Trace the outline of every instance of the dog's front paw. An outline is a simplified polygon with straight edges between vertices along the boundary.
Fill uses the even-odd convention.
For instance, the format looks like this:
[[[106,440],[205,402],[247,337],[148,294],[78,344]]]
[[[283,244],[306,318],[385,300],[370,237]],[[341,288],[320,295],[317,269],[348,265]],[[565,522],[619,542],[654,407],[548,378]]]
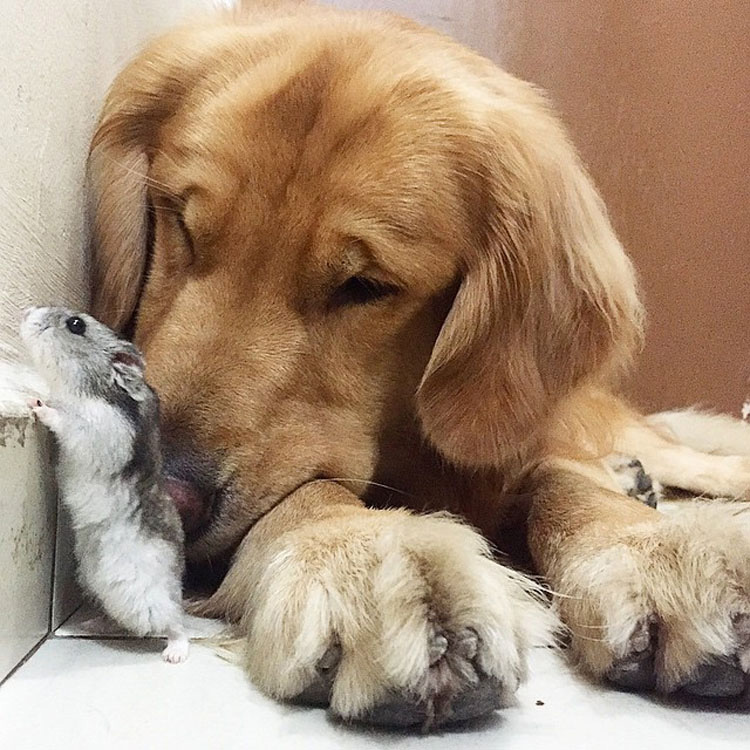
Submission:
[[[574,651],[584,669],[619,686],[637,690],[684,691],[707,697],[739,696],[750,683],[750,509],[743,505],[727,503],[692,507],[676,515],[628,531],[615,544],[568,565],[562,581],[561,612],[572,633]]]
[[[274,697],[329,706],[336,716],[390,726],[435,725],[474,718],[500,706],[504,697],[513,693],[524,675],[526,650],[534,642],[548,642],[555,621],[548,609],[535,598],[529,580],[490,561],[484,541],[471,530],[447,518],[414,516],[400,511],[367,511],[330,523],[313,524],[285,536],[284,550],[276,554],[255,591],[245,623],[248,633],[245,655],[246,666],[254,682]]]

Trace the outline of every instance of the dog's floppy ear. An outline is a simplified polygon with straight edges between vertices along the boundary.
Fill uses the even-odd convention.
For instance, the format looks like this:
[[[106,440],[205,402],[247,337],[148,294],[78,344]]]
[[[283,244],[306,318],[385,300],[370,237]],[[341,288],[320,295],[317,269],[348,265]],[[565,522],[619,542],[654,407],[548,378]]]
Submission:
[[[425,435],[447,459],[467,467],[501,466],[506,460],[527,456],[563,400],[583,384],[604,382],[626,366],[641,340],[642,314],[632,267],[615,236],[602,203],[571,145],[539,96],[521,88],[525,102],[514,99],[512,109],[490,113],[472,163],[462,169],[472,182],[468,192],[478,232],[467,246],[460,287],[437,340],[418,392],[418,408]]]
[[[145,151],[136,146],[117,142],[114,134],[103,136],[97,133],[89,158],[89,178],[92,194],[91,309],[93,315],[118,332],[123,330],[134,314],[146,264],[148,227],[146,177],[148,170],[148,161]]]
[[[91,254],[91,313],[116,331],[122,331],[131,319],[136,308],[146,266],[149,225],[148,208],[148,176],[151,153],[158,135],[158,128],[177,107],[202,69],[204,57],[212,48],[210,40],[201,47],[202,38],[186,29],[173,32],[154,42],[119,74],[111,87],[91,143],[88,166],[93,231]]]

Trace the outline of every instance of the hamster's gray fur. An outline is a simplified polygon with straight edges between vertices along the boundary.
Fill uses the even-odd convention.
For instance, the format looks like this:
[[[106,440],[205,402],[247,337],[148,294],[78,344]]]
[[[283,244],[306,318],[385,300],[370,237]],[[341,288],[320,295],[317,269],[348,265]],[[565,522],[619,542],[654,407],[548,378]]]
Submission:
[[[159,431],[159,407],[157,393],[144,381],[142,356],[136,347],[90,316],[64,308],[46,307],[26,310],[21,327],[21,336],[40,374],[47,379],[51,393],[47,403],[36,401],[29,403],[40,420],[55,434],[59,447],[58,480],[62,499],[72,515],[79,577],[84,588],[97,599],[109,616],[136,635],[167,634],[168,642],[163,655],[166,661],[179,662],[187,657],[188,643],[183,624],[181,581],[184,569],[183,531],[177,510],[164,492]]]

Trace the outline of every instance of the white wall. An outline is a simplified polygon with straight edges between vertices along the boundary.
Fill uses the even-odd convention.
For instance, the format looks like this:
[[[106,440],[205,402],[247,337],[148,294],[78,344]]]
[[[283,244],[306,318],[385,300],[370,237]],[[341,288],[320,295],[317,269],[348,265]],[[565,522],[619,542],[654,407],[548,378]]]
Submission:
[[[85,303],[84,252],[85,245],[84,176],[88,142],[107,86],[115,73],[147,37],[197,9],[209,7],[209,0],[4,0],[0,25],[0,54],[3,58],[0,79],[0,324],[0,359],[6,346],[15,349],[19,309],[29,304],[64,303],[76,306]],[[0,385],[0,642],[0,679],[46,632],[50,624],[50,596],[56,520],[54,498],[50,485],[49,446],[40,429],[18,415],[19,404],[1,402],[8,393]],[[59,621],[72,607],[68,575],[60,575],[53,615]],[[61,571],[71,572],[66,554],[61,554]],[[60,552],[70,552],[68,541],[60,545]]]
[[[0,342],[14,341],[18,306],[42,302],[83,303],[86,285],[83,275],[84,218],[83,211],[84,163],[89,140],[102,97],[114,73],[146,37],[183,16],[187,10],[208,5],[205,0],[5,0],[0,27],[0,48],[3,62],[0,83],[0,213]]]
[[[478,52],[495,60],[499,60],[498,33],[500,18],[499,3],[495,0],[322,0],[327,4],[346,9],[361,9],[384,10],[408,16],[450,35]]]

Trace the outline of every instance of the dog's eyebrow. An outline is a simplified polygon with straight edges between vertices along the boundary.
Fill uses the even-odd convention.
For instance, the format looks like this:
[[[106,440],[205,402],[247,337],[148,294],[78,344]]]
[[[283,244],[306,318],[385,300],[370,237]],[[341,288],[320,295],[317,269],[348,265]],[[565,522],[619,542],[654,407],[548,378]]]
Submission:
[[[178,190],[177,198],[184,203],[188,202],[192,196],[198,193],[205,192],[204,188],[196,184],[190,184],[183,187]]]
[[[425,265],[431,263],[432,253],[427,252],[426,256],[412,251],[415,246],[424,244],[424,238],[415,237],[410,233],[402,233],[389,219],[358,221],[351,224],[347,235],[352,238],[346,251],[352,267],[357,264],[356,272],[370,272],[384,282],[401,288],[405,288],[418,281],[423,274]]]
[[[398,265],[391,260],[397,255],[396,250],[398,243],[394,236],[382,231],[374,231],[371,224],[368,232],[364,232],[357,236],[350,236],[340,262],[349,274],[364,273],[370,272],[379,277],[385,282],[400,286],[404,284]]]
[[[385,263],[381,262],[379,255],[367,240],[357,237],[351,237],[346,240],[345,248],[341,254],[335,261],[337,272],[343,278],[355,275],[370,275],[378,278],[385,282],[400,286],[397,274],[389,270]]]
[[[367,242],[359,238],[352,237],[348,239],[345,249],[339,262],[346,274],[359,273],[372,263],[373,258],[373,254],[371,249]]]

